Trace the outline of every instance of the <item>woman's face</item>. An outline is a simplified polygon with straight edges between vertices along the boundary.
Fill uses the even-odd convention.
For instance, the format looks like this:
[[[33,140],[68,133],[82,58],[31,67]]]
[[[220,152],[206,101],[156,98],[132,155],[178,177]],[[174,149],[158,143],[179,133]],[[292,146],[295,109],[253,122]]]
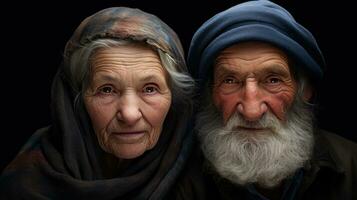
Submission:
[[[161,133],[164,120],[171,104],[171,92],[167,83],[167,75],[156,52],[150,48],[139,44],[129,44],[124,46],[98,50],[91,58],[91,65],[92,69],[91,74],[90,86],[86,91],[84,97],[85,105],[90,117],[100,145],[105,151],[114,155],[119,158],[128,159],[136,158],[155,146]]]

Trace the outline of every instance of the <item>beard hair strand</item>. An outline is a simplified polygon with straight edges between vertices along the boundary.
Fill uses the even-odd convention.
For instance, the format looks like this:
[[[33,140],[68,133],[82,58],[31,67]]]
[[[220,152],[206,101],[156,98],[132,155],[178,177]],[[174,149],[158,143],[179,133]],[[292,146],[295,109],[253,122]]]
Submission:
[[[287,120],[283,122],[279,121],[271,112],[265,113],[263,117],[257,122],[248,122],[237,112],[230,118],[226,125],[223,124],[222,116],[212,103],[211,103],[202,111],[197,114],[196,127],[202,150],[207,160],[221,176],[236,184],[243,185],[255,183],[262,187],[269,188],[276,186],[284,179],[293,175],[295,171],[303,166],[307,160],[311,157],[313,145],[313,117],[311,111],[305,103],[297,97],[296,98],[287,114]],[[234,128],[241,126],[256,128],[264,128],[265,131],[254,133]]]

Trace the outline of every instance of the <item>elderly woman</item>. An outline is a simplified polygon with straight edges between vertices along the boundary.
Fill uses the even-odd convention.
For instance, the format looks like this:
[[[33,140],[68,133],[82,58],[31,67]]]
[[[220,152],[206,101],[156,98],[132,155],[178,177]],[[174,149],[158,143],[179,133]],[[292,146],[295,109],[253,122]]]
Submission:
[[[193,82],[187,72],[179,39],[173,30],[155,16],[136,9],[117,7],[105,9],[85,19],[76,30],[65,47],[63,63],[54,79],[52,90],[52,104],[53,124],[36,132],[25,145],[17,156],[4,171],[0,180],[0,199],[162,199],[168,197],[178,177],[184,166],[190,152],[191,142],[188,123],[192,107],[190,98]]]

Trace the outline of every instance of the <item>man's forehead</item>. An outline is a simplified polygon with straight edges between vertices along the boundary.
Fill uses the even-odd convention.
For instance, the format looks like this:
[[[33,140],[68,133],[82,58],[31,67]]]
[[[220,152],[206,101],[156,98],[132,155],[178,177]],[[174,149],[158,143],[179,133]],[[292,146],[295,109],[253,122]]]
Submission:
[[[257,66],[251,66],[245,67],[241,65],[232,65],[222,64],[220,65],[216,65],[215,68],[214,73],[215,75],[230,74],[237,74],[235,73],[241,74],[246,73],[263,74],[271,73],[278,74],[283,74],[287,75],[290,74],[290,70],[288,65],[280,64],[268,64]]]
[[[239,70],[246,71],[254,70],[257,71],[289,71],[289,61],[287,56],[284,52],[277,48],[269,44],[260,42],[248,42],[234,45],[222,51],[215,61],[214,66],[214,71],[217,72],[217,70],[222,72],[239,71]]]
[[[216,61],[223,58],[228,58],[232,57],[239,58],[243,60],[247,60],[254,59],[258,58],[263,55],[275,55],[279,57],[284,60],[287,60],[287,55],[280,49],[268,43],[251,41],[252,42],[247,42],[239,43],[232,45],[225,49],[220,52],[216,60]]]

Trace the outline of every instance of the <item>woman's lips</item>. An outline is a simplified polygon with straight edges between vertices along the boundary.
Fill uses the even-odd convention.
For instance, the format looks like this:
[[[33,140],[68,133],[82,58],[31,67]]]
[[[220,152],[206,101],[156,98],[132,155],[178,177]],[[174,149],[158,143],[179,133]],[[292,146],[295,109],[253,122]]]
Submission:
[[[112,132],[113,137],[114,136],[122,142],[125,143],[135,143],[141,140],[145,135],[145,131],[127,131],[123,132]]]

